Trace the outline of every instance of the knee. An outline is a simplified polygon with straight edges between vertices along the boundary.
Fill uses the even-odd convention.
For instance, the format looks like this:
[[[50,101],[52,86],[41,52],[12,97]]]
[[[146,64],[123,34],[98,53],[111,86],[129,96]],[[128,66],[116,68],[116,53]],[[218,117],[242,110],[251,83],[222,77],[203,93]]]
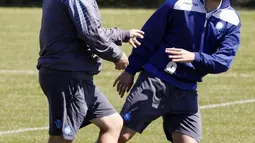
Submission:
[[[72,143],[72,141],[63,139],[63,137],[61,136],[50,136],[48,142],[49,143]]]
[[[110,124],[109,122],[108,125],[102,128],[99,129],[103,132],[112,132],[117,133],[119,134],[123,126],[123,121],[122,117],[118,114],[117,114],[110,120]]]
[[[123,135],[120,135],[118,142],[119,143],[125,143],[131,139],[131,137],[126,135],[127,136]]]
[[[123,125],[123,121],[122,117],[118,114],[118,117],[117,115],[114,121],[113,119],[113,126],[109,128],[113,128],[111,129],[119,132],[122,130]]]
[[[133,130],[126,127],[124,127],[121,132],[118,142],[119,143],[125,143],[131,139],[136,133],[137,132]]]
[[[48,142],[49,143],[63,143],[62,139],[63,140],[64,139],[60,136],[50,136]]]

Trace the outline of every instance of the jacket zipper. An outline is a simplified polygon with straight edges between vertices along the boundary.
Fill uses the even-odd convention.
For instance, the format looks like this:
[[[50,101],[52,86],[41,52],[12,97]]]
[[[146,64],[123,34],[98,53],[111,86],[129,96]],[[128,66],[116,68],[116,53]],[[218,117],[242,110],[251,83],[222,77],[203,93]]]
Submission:
[[[207,26],[207,23],[210,17],[219,10],[222,4],[222,2],[223,0],[221,0],[221,1],[218,7],[217,7],[217,9],[214,10],[213,12],[207,13],[206,9],[204,8],[205,11],[206,12],[206,19],[204,25],[205,28]],[[203,0],[205,4],[205,0]],[[209,14],[209,15],[208,14]],[[208,15],[208,16],[207,16]]]
[[[213,11],[214,12],[208,13],[206,11],[206,20],[205,18],[204,29],[207,25],[208,21],[212,15],[218,11],[220,9],[217,9]]]

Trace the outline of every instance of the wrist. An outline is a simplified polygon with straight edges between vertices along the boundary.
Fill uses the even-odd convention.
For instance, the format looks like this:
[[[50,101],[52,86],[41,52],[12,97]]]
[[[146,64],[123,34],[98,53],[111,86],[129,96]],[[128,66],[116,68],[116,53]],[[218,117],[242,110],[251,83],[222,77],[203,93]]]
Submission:
[[[194,52],[190,53],[192,54],[192,57],[191,58],[193,62],[195,59],[195,53]]]
[[[134,76],[135,76],[136,72],[131,69],[130,66],[127,66],[127,68],[125,68],[125,72],[126,72],[131,75]]]
[[[123,30],[121,34],[122,36],[122,41],[124,42],[128,42],[130,40],[131,36],[132,36],[130,31],[128,30]]]
[[[117,56],[115,61],[112,62],[116,63],[119,62],[122,58],[124,53],[122,52]]]
[[[194,52],[194,58],[193,62],[198,63],[201,61],[200,53],[196,52]]]

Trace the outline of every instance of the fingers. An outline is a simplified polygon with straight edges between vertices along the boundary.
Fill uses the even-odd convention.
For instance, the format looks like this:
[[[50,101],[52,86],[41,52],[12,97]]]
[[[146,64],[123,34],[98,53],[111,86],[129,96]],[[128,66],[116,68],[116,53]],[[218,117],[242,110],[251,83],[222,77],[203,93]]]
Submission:
[[[117,77],[113,85],[114,88],[119,81],[120,79],[120,77],[121,76]]]
[[[184,56],[182,52],[182,49],[176,48],[168,48],[164,51],[169,54],[171,55],[167,56],[171,59],[172,59],[173,62],[183,62],[184,57],[182,56]]]
[[[166,48],[165,52],[169,53],[170,52],[181,52],[183,50],[179,48]]]
[[[122,99],[126,91],[127,87],[128,86],[122,85],[119,91],[119,94]]]
[[[133,38],[138,38],[143,39],[144,38],[143,34],[139,33],[134,33]]]
[[[168,50],[166,50],[166,53],[174,55],[181,55],[182,54],[181,51]]]
[[[120,97],[121,97],[122,99],[125,94],[125,92],[129,92],[132,86],[130,85],[125,85],[123,84],[120,89],[119,92]]]
[[[120,78],[117,78],[114,83],[114,87],[115,87],[117,83],[117,91],[121,98],[123,98],[123,97],[125,94],[125,92],[129,92],[130,88],[131,90],[132,85],[128,85],[123,82],[120,82]]]
[[[125,85],[124,83],[118,82],[117,87],[117,91],[121,98],[123,98],[123,97],[125,93],[129,87],[130,86]]]
[[[130,90],[132,86],[129,86],[126,91],[128,93]]]
[[[121,88],[122,84],[121,82],[118,82],[117,87],[117,92],[119,92]]]
[[[138,29],[135,29],[136,32],[144,35],[144,32]]]
[[[129,42],[129,44],[134,48],[138,48],[136,47],[141,45],[141,43],[135,38],[131,38]]]
[[[182,59],[183,57],[183,55],[169,55],[168,57],[172,59]]]
[[[180,59],[172,59],[172,61],[177,63],[180,62],[178,63],[182,63],[186,62],[186,60],[182,58]]]
[[[135,38],[141,38],[141,39],[145,37],[143,36],[144,34],[144,32],[140,30],[136,29],[133,29],[132,37]]]
[[[133,42],[133,38],[132,37],[129,41],[129,43],[133,48],[137,48],[137,45],[136,47],[134,40]]]
[[[133,42],[136,43],[134,44],[140,46],[142,44],[135,38],[133,38]]]

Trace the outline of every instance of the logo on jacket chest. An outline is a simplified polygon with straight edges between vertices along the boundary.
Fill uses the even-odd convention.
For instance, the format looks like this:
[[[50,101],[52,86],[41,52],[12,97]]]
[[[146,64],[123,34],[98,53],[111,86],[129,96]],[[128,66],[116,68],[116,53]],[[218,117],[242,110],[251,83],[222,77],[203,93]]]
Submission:
[[[218,21],[215,27],[218,31],[222,31],[222,30],[224,27],[224,23],[220,21],[219,23]]]

